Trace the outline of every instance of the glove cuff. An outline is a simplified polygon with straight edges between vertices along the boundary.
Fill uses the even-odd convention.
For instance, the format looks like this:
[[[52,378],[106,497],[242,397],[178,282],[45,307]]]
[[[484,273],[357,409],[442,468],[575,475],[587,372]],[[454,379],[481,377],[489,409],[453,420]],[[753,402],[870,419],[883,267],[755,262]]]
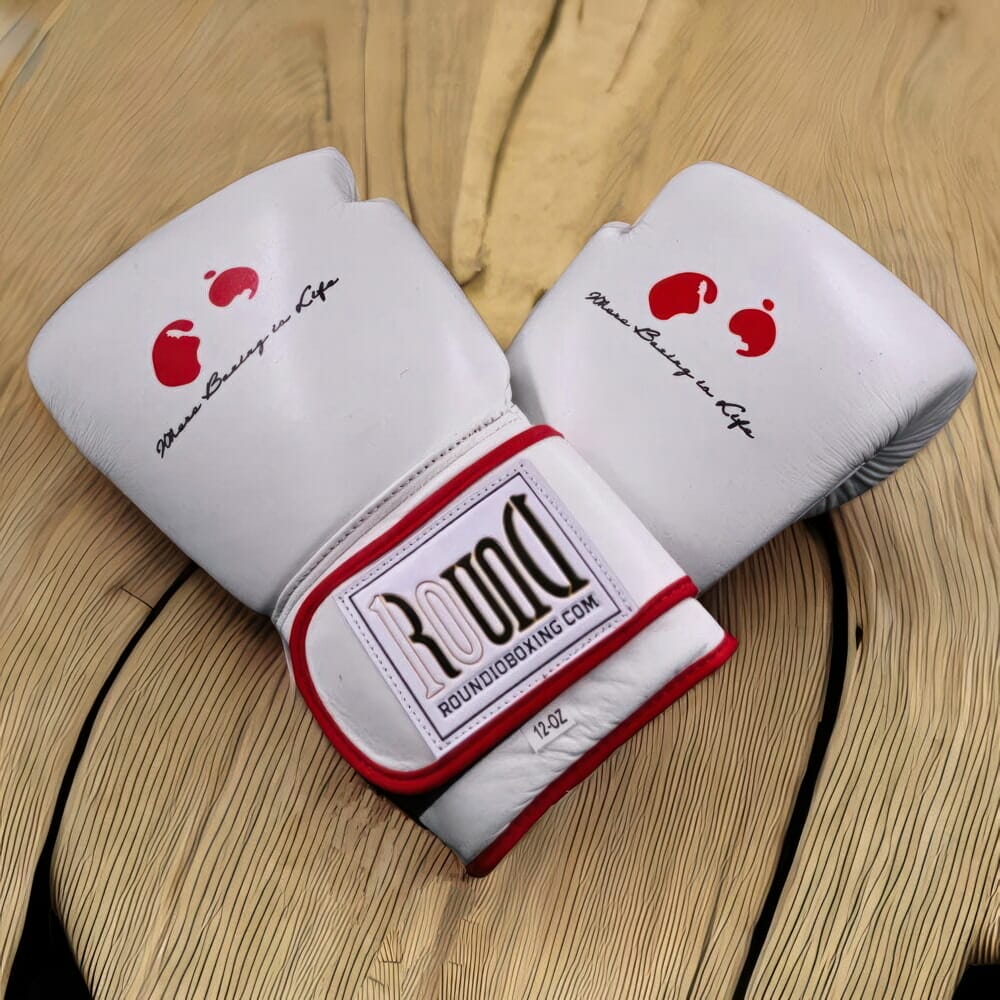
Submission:
[[[558,777],[545,787],[519,812],[496,838],[465,865],[468,875],[482,877],[490,873],[551,806],[587,777],[614,752],[694,686],[723,664],[736,650],[738,642],[725,632],[715,645],[684,668],[638,708],[578,756]],[[662,650],[663,659],[667,659],[667,650]]]
[[[487,432],[469,435],[420,466],[353,521],[290,586],[275,615],[296,683],[319,724],[342,755],[367,779],[384,791],[402,794],[428,793],[452,780],[681,601],[694,596],[695,585],[553,428],[529,427],[514,409]],[[386,504],[401,493],[407,500],[385,517]]]

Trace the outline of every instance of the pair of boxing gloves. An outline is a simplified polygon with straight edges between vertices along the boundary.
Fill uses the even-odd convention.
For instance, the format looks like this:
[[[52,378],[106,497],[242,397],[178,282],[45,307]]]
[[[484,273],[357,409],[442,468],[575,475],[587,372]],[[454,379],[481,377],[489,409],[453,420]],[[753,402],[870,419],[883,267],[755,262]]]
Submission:
[[[29,353],[30,376],[42,400],[77,447],[185,551],[240,600],[273,618],[301,694],[330,741],[361,775],[451,846],[474,875],[488,872],[550,805],[649,720],[726,659],[736,643],[697,602],[696,593],[794,520],[856,496],[900,466],[945,423],[973,382],[975,365],[959,339],[933,311],[858,247],[795,203],[736,171],[714,164],[693,165],[668,183],[636,225],[605,225],[536,308],[505,357],[453,280],[399,208],[385,199],[358,202],[350,167],[328,148],[295,157],[246,176],[152,233],[85,285],[48,322]]]

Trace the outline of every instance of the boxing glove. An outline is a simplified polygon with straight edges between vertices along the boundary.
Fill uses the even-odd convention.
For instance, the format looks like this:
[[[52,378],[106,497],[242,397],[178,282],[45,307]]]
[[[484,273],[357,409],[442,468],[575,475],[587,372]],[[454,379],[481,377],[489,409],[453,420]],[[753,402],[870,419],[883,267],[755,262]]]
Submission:
[[[942,319],[890,273],[842,234],[786,197],[731,168],[705,162],[685,170],[667,184],[634,226],[614,222],[600,229],[533,311],[508,350],[515,398],[532,419],[556,423],[701,587],[706,587],[791,522],[856,497],[900,467],[943,426],[973,383],[975,368],[969,352]]]
[[[44,403],[79,449],[188,554],[241,601],[274,619],[292,674],[312,714],[338,751],[367,779],[454,847],[477,875],[489,870],[550,803],[677,694],[726,658],[734,643],[694,599],[694,585],[636,518],[552,428],[531,425],[511,403],[506,359],[451,278],[400,210],[388,200],[357,202],[352,174],[339,152],[323,149],[281,162],[238,181],[152,233],[86,284],[48,321],[29,352],[29,374]]]

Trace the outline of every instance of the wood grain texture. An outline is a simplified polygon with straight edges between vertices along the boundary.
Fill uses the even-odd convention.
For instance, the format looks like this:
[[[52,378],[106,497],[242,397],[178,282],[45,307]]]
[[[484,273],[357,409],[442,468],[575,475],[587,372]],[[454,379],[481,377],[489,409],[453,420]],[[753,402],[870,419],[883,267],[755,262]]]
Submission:
[[[749,995],[791,997],[806,995],[947,997],[968,960],[1000,961],[996,926],[1000,896],[1000,674],[1000,617],[995,589],[1000,570],[996,428],[998,389],[995,365],[1000,349],[996,334],[997,274],[1000,234],[981,206],[960,196],[959,203],[920,217],[909,230],[926,252],[921,267],[954,276],[938,307],[963,329],[981,367],[976,393],[915,473],[905,472],[874,496],[847,507],[838,522],[851,599],[850,628],[861,636],[849,661],[841,714],[796,864]]]
[[[843,701],[798,852],[748,985],[751,996],[948,996],[966,961],[1000,959],[997,703],[997,409],[999,5],[994,0],[701,3],[696,0],[439,2],[0,0],[0,302],[6,322],[0,341],[0,536],[3,680],[0,690],[0,985],[6,977],[36,859],[79,726],[132,638],[185,560],[75,454],[32,396],[22,367],[30,337],[65,296],[144,233],[243,173],[298,151],[332,142],[353,162],[362,194],[392,196],[409,211],[504,344],[596,226],[611,218],[633,219],[666,178],[697,158],[721,159],[788,192],[879,256],[959,329],[980,363],[979,385],[945,435],[889,484],[835,515],[850,613],[835,620],[825,552],[804,528],[785,533],[708,595],[711,610],[744,641],[741,652],[560,803],[489,880],[468,881],[447,851],[359,783],[325,743],[287,682],[276,636],[198,572],[178,590],[119,668],[72,784],[52,866],[55,901],[95,996],[725,997],[736,987],[774,872],[819,719],[831,645],[849,648]]]
[[[817,545],[796,533],[768,548],[714,595],[715,610],[749,638],[738,656],[647,729],[549,814],[491,877],[471,881],[448,850],[371,791],[330,748],[286,676],[277,634],[199,574],[178,593],[129,658],[99,717],[71,793],[54,858],[54,897],[88,981],[98,997],[589,996],[720,996],[734,983],[763,897],[817,713],[829,625],[825,575]],[[734,595],[746,587],[761,593],[754,607],[743,607]],[[801,632],[798,624],[815,616],[815,627]]]

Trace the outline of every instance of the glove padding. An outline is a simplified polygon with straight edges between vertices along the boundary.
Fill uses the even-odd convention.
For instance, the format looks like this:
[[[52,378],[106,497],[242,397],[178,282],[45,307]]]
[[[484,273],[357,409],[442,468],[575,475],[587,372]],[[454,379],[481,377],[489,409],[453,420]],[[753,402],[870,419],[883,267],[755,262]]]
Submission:
[[[839,232],[783,195],[728,167],[705,162],[688,168],[667,184],[634,226],[614,222],[600,229],[527,319],[508,351],[515,398],[531,419],[558,426],[702,587],[706,587],[789,524],[854,498],[895,471],[944,425],[971,386],[976,370],[968,350],[940,317],[883,267]]]
[[[733,642],[695,601],[692,581],[553,428],[531,426],[511,403],[505,357],[446,271],[399,209],[388,201],[357,202],[351,172],[339,152],[324,149],[285,161],[240,180],[151,234],[82,288],[49,321],[32,346],[28,370],[40,396],[78,448],[219,583],[278,626],[295,680],[318,722],[341,753],[377,788],[396,797],[483,874],[551,800],[618,743],[680,677],[688,684],[728,655]],[[475,767],[496,746],[489,768]]]

